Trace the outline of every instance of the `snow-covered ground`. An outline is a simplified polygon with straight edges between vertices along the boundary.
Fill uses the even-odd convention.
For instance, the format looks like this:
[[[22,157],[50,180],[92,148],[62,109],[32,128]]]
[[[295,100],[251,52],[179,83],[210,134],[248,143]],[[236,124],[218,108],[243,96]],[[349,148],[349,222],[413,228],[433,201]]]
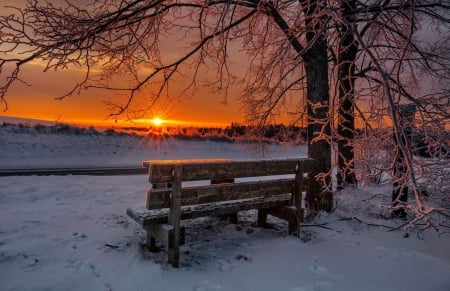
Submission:
[[[184,222],[187,228],[186,245],[182,247],[181,269],[174,269],[165,263],[167,255],[163,252],[153,254],[144,250],[145,234],[125,213],[127,207],[144,204],[147,182],[144,175],[131,176],[99,177],[90,176],[0,177],[0,290],[286,290],[295,291],[318,290],[450,290],[450,222],[441,221],[443,228],[438,233],[431,229],[406,233],[404,228],[393,230],[406,222],[386,219],[389,213],[378,205],[389,202],[391,189],[389,185],[372,185],[336,194],[336,210],[332,213],[320,213],[314,221],[303,224],[300,238],[287,236],[285,222],[271,219],[272,228],[263,229],[254,227],[256,213],[252,211],[240,214],[240,224],[234,225],[215,218],[204,218]],[[260,146],[206,141],[152,140],[130,136],[104,135],[46,134],[28,130],[14,130],[10,127],[0,127],[0,168],[21,168],[85,166],[139,166],[144,159],[216,158],[243,159],[304,156],[306,150],[300,146]]]

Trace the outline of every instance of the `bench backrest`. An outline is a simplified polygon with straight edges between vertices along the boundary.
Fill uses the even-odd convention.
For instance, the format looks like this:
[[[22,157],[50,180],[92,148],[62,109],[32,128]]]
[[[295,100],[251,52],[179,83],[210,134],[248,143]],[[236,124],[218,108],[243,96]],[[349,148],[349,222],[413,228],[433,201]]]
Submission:
[[[257,160],[253,161],[205,160],[146,161],[142,164],[149,169],[149,182],[154,186],[147,194],[147,209],[169,208],[174,191],[181,197],[179,202],[181,206],[215,202],[263,197],[292,193],[294,204],[299,204],[301,199],[301,192],[307,190],[305,180],[312,167],[312,159],[303,158],[298,159]],[[261,180],[235,183],[212,184],[215,182],[226,181],[233,181],[237,178],[247,178],[249,177],[265,177]],[[182,187],[181,182],[209,180],[214,182],[210,185]],[[293,175],[289,178],[271,177],[280,175]]]
[[[305,181],[307,173],[311,171],[313,159],[290,159],[243,161],[217,160],[186,160],[164,161],[149,161],[142,164],[149,169],[149,182],[153,185],[153,189],[149,190],[147,194],[147,209],[169,208],[171,204],[171,197],[174,191],[179,191],[181,206],[232,200],[245,199],[259,197],[266,197],[283,194],[291,193],[299,195],[306,190]],[[217,182],[225,181],[225,183],[200,186],[182,187],[181,182],[207,180]],[[236,178],[248,178],[251,177],[266,177],[262,180],[234,183],[226,183],[228,181],[232,181]],[[271,177],[268,180],[267,176],[290,175],[294,176],[289,178]]]

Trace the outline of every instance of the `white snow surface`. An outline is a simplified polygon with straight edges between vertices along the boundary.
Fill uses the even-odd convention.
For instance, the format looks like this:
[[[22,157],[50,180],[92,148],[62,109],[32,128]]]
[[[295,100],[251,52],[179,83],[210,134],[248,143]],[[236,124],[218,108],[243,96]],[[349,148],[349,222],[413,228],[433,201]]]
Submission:
[[[389,213],[378,205],[390,202],[391,185],[372,185],[336,193],[336,210],[331,213],[320,213],[313,221],[303,224],[300,238],[288,235],[286,222],[271,218],[271,228],[255,228],[256,213],[252,211],[239,213],[240,223],[236,225],[214,218],[203,218],[182,222],[186,227],[186,243],[181,249],[181,267],[176,269],[166,264],[166,252],[152,253],[145,250],[145,231],[125,214],[126,208],[144,204],[146,190],[149,186],[145,175],[107,177],[89,176],[54,176],[0,177],[0,290],[278,290],[301,291],[326,290],[423,290],[450,291],[450,234],[445,231],[437,232],[431,229],[406,233],[404,228],[392,231],[406,221],[387,219]],[[16,168],[114,166],[139,166],[145,159],[174,159],[215,158],[248,159],[305,156],[305,148],[301,146],[266,145],[262,151],[261,146],[206,141],[152,140],[143,137],[63,134],[47,134],[30,131],[14,131],[9,127],[0,127],[0,169]]]

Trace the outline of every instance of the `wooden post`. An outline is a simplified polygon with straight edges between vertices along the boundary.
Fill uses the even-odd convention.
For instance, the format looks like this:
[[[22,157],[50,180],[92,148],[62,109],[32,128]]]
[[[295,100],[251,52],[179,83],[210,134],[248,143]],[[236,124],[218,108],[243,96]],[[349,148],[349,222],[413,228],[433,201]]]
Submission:
[[[151,232],[147,232],[147,249],[151,252],[158,252],[159,250],[159,249],[156,245],[156,239],[149,233]],[[150,164],[148,166],[148,181],[151,182],[152,172],[153,166],[154,165]],[[157,187],[156,184],[151,186],[153,187],[151,188],[156,189],[155,187]],[[148,209],[148,204],[147,207]]]
[[[267,223],[268,210],[266,209],[258,209],[258,215],[257,226],[260,227],[266,227]]]
[[[292,198],[291,205],[297,209],[296,215],[296,219],[294,223],[298,224],[297,226],[289,225],[290,230],[291,234],[298,236],[300,235],[300,223],[303,219],[303,215],[302,206],[302,197],[304,186],[304,165],[302,162],[298,162],[297,165],[295,179],[294,188],[292,194]]]
[[[232,214],[221,215],[220,217],[225,220],[233,224],[237,224],[238,222],[238,213],[230,213]],[[234,177],[229,179],[214,179],[210,181],[210,183],[211,185],[216,184],[221,184],[234,183],[235,181]]]
[[[304,165],[302,162],[298,162],[297,165],[295,179],[294,189],[293,189],[291,205],[297,207],[299,210],[301,207],[302,198],[302,194],[304,187]]]
[[[148,231],[147,234],[147,249],[151,252],[157,252],[161,250],[156,246],[156,240]]]
[[[159,247],[156,244],[156,240],[154,236],[152,236],[151,232],[147,231],[147,249],[151,252],[156,252],[160,251]],[[169,183],[155,183],[157,184],[152,184],[152,189],[156,189],[167,188]],[[148,166],[148,181],[151,182],[153,171],[153,164],[150,163]],[[146,204],[147,209],[150,209],[148,203],[148,198],[147,201],[147,206]]]
[[[174,167],[173,176],[174,176],[172,188],[172,192],[170,202],[170,210],[168,219],[168,223],[173,227],[173,236],[169,236],[168,241],[169,239],[168,261],[174,267],[179,267],[179,259],[180,237],[180,229],[181,207],[181,199],[182,177],[182,165],[177,163]]]
[[[148,166],[148,180],[151,184],[152,173],[153,171],[153,165],[150,163]]]

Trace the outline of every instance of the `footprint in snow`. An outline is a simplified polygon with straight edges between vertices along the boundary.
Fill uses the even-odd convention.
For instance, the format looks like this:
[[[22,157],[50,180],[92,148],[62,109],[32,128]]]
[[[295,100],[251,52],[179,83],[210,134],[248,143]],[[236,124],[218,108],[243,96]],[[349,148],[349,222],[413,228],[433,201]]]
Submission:
[[[197,284],[193,287],[193,291],[219,291],[224,289],[219,285],[209,281],[204,281],[198,284]]]
[[[382,247],[376,247],[375,248],[374,247],[376,254],[378,258],[382,258],[386,256],[387,255],[387,251],[388,251],[386,248]]]
[[[326,281],[320,281],[308,286],[304,287],[294,287],[289,290],[290,291],[311,291],[324,290],[324,288],[329,288],[335,285],[335,283],[336,282],[324,280]]]
[[[95,266],[95,265],[92,264],[92,263],[88,263],[90,264],[88,265],[91,270],[92,274],[97,277],[100,277],[100,274],[97,270]]]
[[[227,260],[225,261],[221,261],[218,263],[219,267],[218,265],[218,270],[221,272],[229,272],[234,268],[233,264],[232,264]]]
[[[323,275],[328,273],[328,270],[325,268],[318,265],[318,258],[314,256],[312,261],[312,265],[310,266],[309,270],[317,274],[319,274]]]

